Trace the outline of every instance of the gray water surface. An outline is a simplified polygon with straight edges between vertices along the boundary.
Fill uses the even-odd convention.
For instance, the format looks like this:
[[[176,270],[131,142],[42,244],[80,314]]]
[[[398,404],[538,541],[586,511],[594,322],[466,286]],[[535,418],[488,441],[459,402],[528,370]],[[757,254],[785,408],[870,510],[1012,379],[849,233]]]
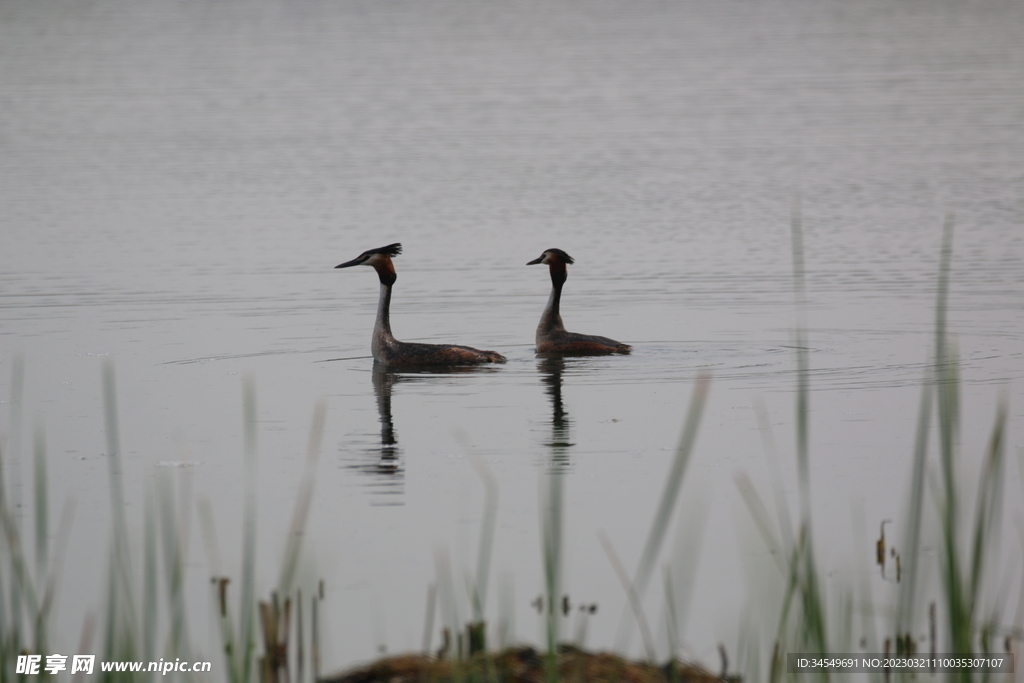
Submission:
[[[85,615],[102,607],[110,511],[100,374],[105,360],[116,365],[130,528],[139,551],[146,492],[157,473],[171,470],[212,504],[222,566],[212,566],[194,519],[189,550],[190,627],[197,650],[215,659],[220,647],[210,621],[210,575],[240,573],[242,515],[242,378],[252,377],[258,392],[259,592],[275,586],[316,400],[327,399],[327,425],[303,556],[303,586],[325,579],[325,670],[421,645],[427,590],[447,561],[457,590],[443,617],[463,622],[471,616],[463,585],[475,569],[484,498],[476,461],[498,479],[498,518],[486,615],[492,626],[512,618],[510,640],[543,643],[542,626],[530,602],[543,591],[538,493],[555,455],[566,486],[565,586],[574,602],[600,605],[587,624],[587,646],[612,647],[625,599],[596,533],[603,529],[630,570],[636,566],[697,375],[710,372],[712,389],[665,559],[697,572],[682,635],[685,655],[716,665],[719,641],[735,654],[741,626],[774,634],[771,566],[733,481],[744,472],[769,500],[772,477],[783,481],[795,509],[793,297],[790,234],[794,205],[801,211],[807,269],[814,519],[827,586],[836,595],[868,573],[880,603],[894,588],[872,565],[876,528],[886,518],[899,544],[918,401],[931,352],[942,222],[955,216],[950,318],[962,364],[963,472],[975,477],[1000,395],[1009,398],[1011,448],[1020,448],[1024,362],[1024,4],[1009,1],[523,2],[507,5],[466,2],[60,2],[0,4],[0,393],[6,405],[5,477],[28,507],[32,424],[45,425],[54,511],[70,496],[78,502],[58,608],[58,651],[76,646]],[[399,339],[495,348],[510,362],[473,372],[374,374],[368,351],[378,284],[370,269],[333,270],[334,265],[394,240],[403,242],[391,320]],[[533,333],[551,285],[542,267],[523,265],[551,246],[574,255],[562,307],[568,329],[630,342],[633,355],[548,362],[534,358]],[[1020,596],[1020,477],[1013,457],[1007,470],[1008,524],[991,581],[1011,591],[988,599],[1015,606]],[[9,402],[16,355],[26,362],[25,395],[17,410]],[[767,412],[778,454],[766,459],[756,406]],[[663,624],[661,588],[654,588],[648,618]]]

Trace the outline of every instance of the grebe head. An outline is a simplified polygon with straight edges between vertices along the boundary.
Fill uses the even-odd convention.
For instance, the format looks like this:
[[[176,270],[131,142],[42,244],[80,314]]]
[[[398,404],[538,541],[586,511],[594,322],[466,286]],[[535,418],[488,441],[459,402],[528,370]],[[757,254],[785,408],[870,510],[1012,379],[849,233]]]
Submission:
[[[403,246],[399,243],[394,243],[380,248],[367,250],[354,259],[336,266],[335,268],[345,268],[360,265],[365,265],[374,267],[382,284],[391,285],[396,281],[397,275],[390,257],[400,255]]]
[[[526,265],[545,264],[553,265],[556,264],[574,264],[574,259],[563,250],[555,248],[551,248],[544,251],[541,256],[527,263]]]

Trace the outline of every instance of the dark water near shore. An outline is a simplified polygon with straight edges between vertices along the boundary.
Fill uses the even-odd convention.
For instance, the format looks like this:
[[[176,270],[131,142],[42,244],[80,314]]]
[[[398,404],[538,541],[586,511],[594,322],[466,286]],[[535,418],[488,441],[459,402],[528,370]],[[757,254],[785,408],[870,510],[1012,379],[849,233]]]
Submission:
[[[719,641],[735,652],[741,622],[774,630],[768,564],[733,481],[743,471],[766,493],[775,473],[795,492],[793,306],[789,228],[794,204],[801,206],[807,266],[813,496],[824,571],[837,592],[870,570],[880,600],[891,590],[870,565],[878,523],[902,518],[919,392],[931,350],[941,225],[947,213],[956,220],[950,317],[962,362],[964,480],[975,474],[1000,394],[1010,399],[1010,450],[1021,448],[1024,358],[1024,5],[1018,2],[528,2],[505,6],[463,2],[122,2],[0,4],[0,369],[6,481],[28,506],[32,423],[46,425],[52,506],[73,495],[77,509],[59,606],[60,644],[75,645],[85,613],[100,608],[110,518],[100,375],[103,360],[116,363],[130,520],[141,520],[146,488],[162,467],[189,474],[196,497],[211,499],[226,573],[239,572],[242,496],[242,377],[252,376],[259,396],[260,593],[273,588],[299,483],[313,405],[327,398],[327,427],[304,554],[304,586],[325,579],[326,669],[421,645],[426,588],[449,557],[459,621],[470,618],[463,577],[474,572],[484,493],[473,460],[484,463],[499,481],[498,518],[487,615],[492,622],[512,615],[515,639],[542,642],[542,625],[529,603],[542,591],[538,494],[553,451],[566,475],[566,587],[575,602],[600,604],[587,626],[587,646],[611,647],[625,599],[595,534],[603,529],[631,569],[639,556],[697,374],[714,379],[668,558],[697,572],[683,637],[688,655],[716,663]],[[505,353],[509,364],[474,372],[374,374],[368,352],[378,284],[369,269],[334,271],[333,265],[392,241],[402,241],[391,321],[400,340],[467,344]],[[574,255],[562,305],[567,328],[632,343],[631,356],[544,362],[532,354],[533,332],[551,285],[543,269],[523,265],[551,246]],[[1012,591],[989,599],[1017,605],[1021,559],[1017,537],[1021,486],[1015,451],[1007,471],[1008,521],[992,580]],[[194,528],[189,565],[196,648],[217,651],[207,615],[211,565]],[[766,461],[754,406],[765,405],[779,453],[777,468]],[[13,358],[20,353],[27,365],[24,401],[10,405]],[[650,619],[660,621],[660,591],[651,589]]]

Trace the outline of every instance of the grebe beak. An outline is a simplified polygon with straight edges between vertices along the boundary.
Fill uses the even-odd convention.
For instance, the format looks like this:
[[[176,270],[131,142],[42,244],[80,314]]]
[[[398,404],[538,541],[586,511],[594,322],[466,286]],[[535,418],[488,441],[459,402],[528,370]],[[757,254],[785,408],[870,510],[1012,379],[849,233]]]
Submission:
[[[542,263],[545,257],[545,254],[543,254],[539,257],[531,261],[526,263],[526,265],[533,265]]]
[[[362,264],[367,260],[362,254],[354,259],[344,263],[335,266],[335,268],[345,268]]]

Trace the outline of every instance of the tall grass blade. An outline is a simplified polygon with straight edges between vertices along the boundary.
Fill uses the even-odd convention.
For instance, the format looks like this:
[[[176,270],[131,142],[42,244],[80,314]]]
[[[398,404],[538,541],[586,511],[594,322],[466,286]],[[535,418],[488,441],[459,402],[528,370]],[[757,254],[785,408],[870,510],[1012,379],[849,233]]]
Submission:
[[[649,663],[654,663],[656,659],[653,637],[641,604],[639,595],[632,584],[624,567],[607,536],[602,530],[598,532],[599,539],[606,554],[627,595],[629,605],[634,613],[643,640]]]
[[[979,484],[978,503],[972,562],[971,583],[971,594],[976,594],[980,582],[984,557],[985,543],[989,541],[997,521],[997,513],[1000,508],[1003,478],[1002,471],[1007,413],[1005,401],[1001,401],[998,407],[996,419],[992,431],[982,474]]]
[[[47,583],[47,571],[49,563],[49,538],[47,464],[45,435],[41,425],[36,426],[33,446],[34,456],[34,501],[35,523],[35,584],[38,590],[44,590]],[[45,605],[41,603],[39,611],[35,616],[35,641],[41,649],[47,642],[47,622]]]
[[[947,215],[943,229],[935,314],[935,347],[932,371],[938,418],[939,478],[923,476],[925,441],[928,429],[927,417],[930,412],[931,385],[926,383],[919,420],[912,488],[911,528],[909,535],[908,574],[909,584],[904,587],[896,624],[898,637],[911,633],[914,624],[918,545],[923,479],[927,479],[938,508],[942,547],[941,560],[941,576],[947,607],[946,612],[949,648],[957,654],[973,653],[975,636],[979,636],[982,652],[990,652],[990,639],[998,619],[998,612],[981,618],[977,613],[981,595],[983,572],[999,519],[1002,504],[1003,470],[1007,413],[1005,399],[1000,402],[978,482],[975,517],[966,556],[961,554],[960,534],[968,529],[961,517],[956,459],[959,439],[959,364],[957,352],[948,335],[947,322],[953,234],[953,216]],[[955,671],[950,680],[971,681],[970,671]],[[932,602],[931,615],[931,637],[933,650],[935,646],[935,610]]]
[[[158,535],[156,520],[156,508],[159,485],[155,477],[148,482],[150,491],[145,500],[143,525],[144,531],[143,610],[142,654],[149,661],[155,661],[158,624],[158,549],[157,545]]]
[[[301,551],[301,543],[305,533],[305,528],[312,502],[318,459],[322,445],[326,416],[326,402],[321,399],[315,405],[305,461],[304,471],[290,525],[284,553],[284,558],[278,585],[278,592],[282,595],[288,595],[292,587]]]
[[[998,516],[1002,501],[1003,465],[1007,410],[1005,400],[1000,400],[978,486],[977,503],[971,558],[971,568],[967,593],[968,597],[967,608],[973,624],[974,614],[980,598],[981,583],[988,546],[996,535]]]
[[[511,645],[515,639],[515,607],[514,586],[510,574],[501,574],[499,578],[498,597],[498,623],[496,631],[497,647],[499,651]]]
[[[241,683],[249,683],[252,679],[256,631],[255,626],[255,569],[257,501],[256,497],[257,467],[256,440],[258,419],[257,415],[255,383],[251,377],[246,377],[243,384],[244,436],[244,502],[242,568],[241,576],[239,636],[240,641],[237,655],[240,659]]]
[[[794,289],[798,320],[795,330],[795,342],[797,361],[797,389],[796,422],[797,466],[800,487],[801,509],[800,541],[797,546],[800,550],[799,584],[801,592],[805,633],[805,638],[813,651],[824,653],[828,652],[827,643],[825,610],[815,559],[811,511],[812,507],[810,480],[809,441],[809,412],[810,376],[805,313],[807,304],[802,222],[802,216],[799,202],[794,202],[791,229],[793,260]]]
[[[876,616],[872,586],[872,578],[871,573],[861,566],[862,558],[856,558],[853,566],[856,577],[855,590],[855,601],[852,613],[858,617],[862,636],[858,639],[869,651],[877,651],[876,643],[878,642]],[[863,500],[851,501],[852,548],[865,548],[870,547],[864,523],[866,516]],[[896,608],[898,613],[900,608],[898,602]],[[851,644],[856,639],[850,638]]]
[[[642,599],[648,584],[663,543],[672,514],[692,453],[710,385],[710,375],[702,374],[696,378],[683,430],[669,471],[666,477],[665,485],[641,555],[632,585],[638,597]],[[628,646],[630,630],[626,626],[627,608],[620,623],[618,646],[619,651],[625,651]]]
[[[19,605],[31,615],[39,614],[40,604],[37,592],[31,578],[20,534],[13,515],[9,509],[3,509],[2,514],[3,531],[9,553],[8,557],[11,567],[11,579],[12,590],[17,589],[19,597]],[[22,641],[22,630],[20,622],[14,625],[13,616],[20,616],[20,611],[18,615],[12,615],[12,623],[11,632],[8,638],[11,643],[20,645]]]
[[[41,425],[37,425],[34,441],[34,490],[36,563],[37,585],[41,586],[45,584],[46,578],[46,570],[49,563],[49,548],[48,544],[49,534],[48,503],[47,463],[45,435]]]
[[[22,511],[21,440],[22,416],[24,393],[24,362],[20,354],[13,357],[11,382],[8,462],[10,481],[10,489],[4,486],[5,482],[0,481],[0,495],[8,496],[4,524],[9,536],[20,538],[22,530],[21,509]],[[23,613],[22,584],[26,576],[23,572],[20,577],[16,567],[12,566],[12,571],[10,588],[9,641],[18,647],[22,644]]]
[[[681,642],[680,613],[676,610],[677,598],[671,574],[668,565],[663,565],[663,574],[664,591],[666,603],[666,625],[669,648],[669,662],[675,662],[678,657],[678,652]]]
[[[170,628],[169,652],[173,656],[189,657],[185,599],[185,568],[187,560],[187,516],[176,508],[171,478],[168,473],[164,473],[157,479],[158,491],[157,499],[161,507],[161,523],[163,542],[164,572],[166,576],[171,619]],[[178,478],[183,500],[179,508],[190,509],[190,480],[188,471],[184,470]]]
[[[140,631],[137,623],[131,581],[132,575],[128,543],[129,539],[126,517],[121,449],[118,420],[116,378],[113,363],[108,361],[103,366],[103,393],[113,525],[111,580],[110,584],[107,655],[111,659],[133,659],[137,653],[136,636]]]
[[[799,590],[799,575],[797,571],[798,561],[800,556],[802,539],[798,539],[792,548],[787,565],[788,569],[787,580],[774,642],[773,656],[769,666],[769,683],[780,680],[785,657],[783,653],[783,649],[787,642],[786,634],[789,626],[790,613]]]
[[[483,624],[491,557],[493,548],[499,490],[497,479],[491,470],[480,458],[474,456],[469,458],[484,486],[484,513],[482,518],[478,553],[475,585],[472,596],[474,620],[477,624]]]
[[[198,502],[198,514],[207,556],[212,572],[212,588],[214,595],[214,601],[217,606],[217,619],[221,634],[221,639],[228,671],[227,680],[233,683],[242,683],[243,671],[238,653],[239,646],[235,641],[235,635],[227,593],[229,579],[224,576],[222,563],[220,557],[215,524],[209,499],[201,495]]]
[[[321,677],[321,657],[319,621],[319,612],[318,607],[323,598],[323,583],[321,580],[319,593],[311,597],[311,625],[312,629],[311,638],[311,653],[312,675],[313,681],[319,681]]]
[[[933,400],[933,390],[930,382],[926,378],[919,407],[912,465],[910,497],[907,514],[907,529],[905,533],[906,569],[898,600],[895,624],[896,633],[906,633],[912,630],[914,623],[914,616],[917,612],[917,585],[920,569],[922,518],[926,469],[927,444]],[[934,369],[930,369],[928,373],[934,377]]]
[[[7,582],[14,583],[13,561],[8,578],[5,582],[6,566],[0,567],[5,571],[0,571],[0,660],[9,661],[12,656],[21,649],[20,638],[16,638],[16,627],[6,607]],[[13,557],[13,553],[7,541],[8,513],[8,502],[6,497],[4,481],[4,457],[2,445],[0,443],[0,558],[7,558],[7,563]],[[0,672],[0,683],[7,683],[8,675],[4,667]]]
[[[88,613],[84,619],[83,625],[78,645],[77,653],[84,653],[93,652],[92,643],[96,628],[96,621],[95,617],[92,613]],[[81,683],[85,678],[86,674],[82,671],[78,671],[72,678],[72,683]]]
[[[56,541],[53,546],[43,590],[42,603],[40,607],[41,618],[44,622],[48,619],[56,599],[57,589],[60,584],[64,565],[64,560],[69,543],[72,524],[75,508],[75,500],[70,497],[65,500],[56,532]]]
[[[692,486],[689,495],[681,499],[677,513],[680,521],[677,525],[669,558],[662,565],[666,583],[665,606],[676,630],[673,649],[670,654],[676,656],[682,644],[697,576],[708,516],[712,506],[713,486]]]
[[[296,589],[296,638],[297,662],[296,667],[297,671],[296,676],[297,683],[304,683],[304,671],[305,659],[304,638],[303,615],[303,603],[302,592],[301,587]]]
[[[200,495],[197,504],[197,509],[204,546],[213,577],[220,577],[224,575],[223,566],[219,551],[220,547],[216,531],[211,504],[208,498],[204,495]]]
[[[558,679],[558,668],[559,612],[558,605],[561,592],[561,567],[562,557],[564,468],[557,463],[555,454],[552,458],[550,471],[542,474],[542,483],[545,489],[542,494],[543,507],[542,514],[542,533],[545,586],[545,605],[547,650],[546,669],[546,680],[550,682]]]
[[[797,461],[801,500],[801,518],[805,524],[809,524],[811,507],[810,492],[809,439],[809,365],[805,313],[807,304],[806,291],[802,221],[802,217],[800,203],[795,201],[792,211],[791,238],[795,303],[797,312],[797,323],[794,331],[797,362],[797,391],[796,424]]]
[[[947,332],[948,295],[952,253],[953,219],[951,215],[947,215],[943,231],[936,313],[936,338],[935,369],[937,392],[940,468],[942,477],[941,518],[944,553],[942,572],[947,601],[951,646],[956,653],[967,653],[971,651],[972,619],[961,571],[958,540],[959,506],[955,460],[958,425],[958,376],[956,354],[950,348]]]
[[[794,532],[785,495],[785,489],[779,476],[780,467],[778,454],[767,409],[762,399],[758,398],[754,401],[755,413],[758,423],[764,451],[772,481],[772,485],[775,502],[776,514],[782,547],[789,548],[794,545]]]
[[[785,546],[770,521],[771,515],[746,473],[738,473],[735,477],[735,483],[762,538],[769,552],[775,559],[784,577],[791,568],[786,564],[787,549],[794,546]]]
[[[427,598],[422,645],[422,654],[429,657],[430,654],[437,602],[437,582],[431,582],[428,587],[427,594]]]
[[[438,546],[435,550],[435,567],[437,575],[437,599],[442,617],[443,631],[446,635],[442,648],[446,652],[453,649],[457,652],[453,642],[460,630],[461,620],[457,604],[450,558],[446,549]]]

